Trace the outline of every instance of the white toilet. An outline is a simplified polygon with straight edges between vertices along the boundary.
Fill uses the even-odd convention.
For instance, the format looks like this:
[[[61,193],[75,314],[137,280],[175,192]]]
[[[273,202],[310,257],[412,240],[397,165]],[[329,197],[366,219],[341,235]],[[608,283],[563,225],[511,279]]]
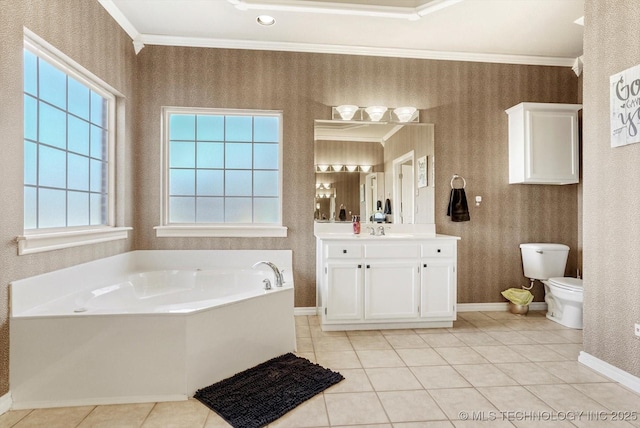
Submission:
[[[524,275],[532,281],[539,280],[544,284],[545,292],[545,301],[547,305],[547,318],[570,328],[582,329],[583,295],[582,279],[563,276],[570,247],[562,244],[544,243],[525,243],[520,245],[523,264]]]

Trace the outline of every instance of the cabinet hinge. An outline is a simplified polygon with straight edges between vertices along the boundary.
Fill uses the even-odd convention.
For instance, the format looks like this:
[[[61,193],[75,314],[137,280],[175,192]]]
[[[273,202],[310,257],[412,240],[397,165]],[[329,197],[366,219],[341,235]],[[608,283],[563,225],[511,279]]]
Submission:
[[[328,273],[328,269],[325,265],[325,267],[324,270],[326,275]]]
[[[325,307],[324,310],[325,315],[327,315],[327,307]]]

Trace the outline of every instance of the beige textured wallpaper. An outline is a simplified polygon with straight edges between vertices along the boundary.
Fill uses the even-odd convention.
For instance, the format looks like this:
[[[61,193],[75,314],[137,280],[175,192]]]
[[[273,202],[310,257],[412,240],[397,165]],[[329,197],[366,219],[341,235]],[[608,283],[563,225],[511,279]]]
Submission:
[[[522,273],[519,244],[523,242],[561,242],[572,247],[567,272],[575,275],[578,235],[577,215],[578,186],[508,185],[507,117],[504,110],[522,101],[576,103],[578,94],[578,79],[570,68],[282,52],[147,46],[138,56],[138,81],[139,119],[136,138],[136,248],[165,249],[207,248],[224,249],[292,249],[296,287],[296,306],[315,306],[315,254],[313,230],[314,193],[313,127],[315,119],[330,119],[331,106],[349,103],[363,106],[382,104],[390,106],[413,105],[421,109],[421,121],[435,124],[435,154],[436,162],[435,219],[438,232],[460,236],[458,266],[458,302],[501,302],[500,290],[528,283]],[[160,188],[160,108],[167,105],[180,106],[273,109],[284,111],[284,223],[289,229],[289,237],[262,239],[156,238],[153,227],[159,224]],[[468,197],[483,196],[482,206],[471,206],[471,222],[453,224],[446,215],[450,179],[454,172],[466,177]],[[542,287],[538,285],[535,291],[538,301],[542,295]]]
[[[0,397],[9,390],[9,316],[8,285],[11,281],[126,251],[132,248],[133,239],[23,256],[17,256],[15,237],[23,233],[23,93],[22,78],[23,26],[28,28],[118,90],[126,97],[124,121],[127,137],[122,151],[116,155],[124,168],[117,178],[125,196],[124,219],[126,225],[132,225],[131,175],[133,158],[129,153],[133,132],[135,57],[130,39],[96,1],[80,0],[0,0],[0,38],[2,45],[0,59],[0,86],[2,93],[2,102],[0,106],[0,129],[2,153],[0,157],[0,198],[3,202],[0,214]]]
[[[640,231],[638,187],[640,180],[640,143],[611,149],[610,143],[609,98],[609,76],[640,64],[640,27],[640,3],[636,0],[587,0],[585,4],[584,71],[584,138],[583,153],[584,175],[583,215],[584,279],[585,294],[584,309],[584,347],[586,352],[636,376],[640,376],[640,339],[633,336],[633,325],[640,321]]]

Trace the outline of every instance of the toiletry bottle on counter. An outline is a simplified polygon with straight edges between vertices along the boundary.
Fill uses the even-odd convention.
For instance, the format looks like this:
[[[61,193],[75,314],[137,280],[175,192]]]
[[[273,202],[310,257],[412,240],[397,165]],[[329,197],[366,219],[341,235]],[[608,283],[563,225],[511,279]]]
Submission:
[[[360,234],[360,217],[356,215],[352,217],[353,227],[353,233],[356,234]]]

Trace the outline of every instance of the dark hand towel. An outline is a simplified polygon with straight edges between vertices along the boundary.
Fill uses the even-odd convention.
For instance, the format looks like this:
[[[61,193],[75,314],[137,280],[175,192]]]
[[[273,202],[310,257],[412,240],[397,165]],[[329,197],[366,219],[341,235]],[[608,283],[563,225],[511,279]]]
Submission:
[[[447,211],[447,215],[451,217],[451,220],[455,222],[470,221],[470,216],[465,192],[463,188],[458,188],[454,189],[451,189],[450,200]]]
[[[386,199],[385,204],[384,213],[387,214],[392,214],[391,207],[391,203],[390,199]]]

